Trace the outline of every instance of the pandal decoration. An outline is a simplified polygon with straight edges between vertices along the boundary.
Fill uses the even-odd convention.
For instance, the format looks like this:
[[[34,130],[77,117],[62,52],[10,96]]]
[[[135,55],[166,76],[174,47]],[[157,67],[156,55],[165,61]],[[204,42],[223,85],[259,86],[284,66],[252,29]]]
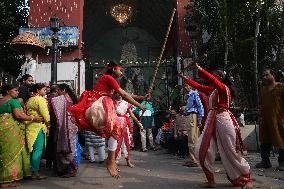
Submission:
[[[15,37],[10,44],[11,48],[12,48],[17,51],[21,53],[23,53],[27,50],[29,50],[32,52],[36,52],[38,53],[43,52],[45,46],[44,45],[31,31],[27,31]]]

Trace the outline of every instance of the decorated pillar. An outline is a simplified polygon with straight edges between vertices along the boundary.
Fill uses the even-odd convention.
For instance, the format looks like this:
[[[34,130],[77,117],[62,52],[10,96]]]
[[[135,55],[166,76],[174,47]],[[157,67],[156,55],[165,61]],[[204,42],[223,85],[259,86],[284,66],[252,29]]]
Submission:
[[[176,15],[177,22],[176,20],[177,26],[177,61],[177,71],[179,72],[182,70],[183,66],[183,60],[184,58],[188,58],[190,55],[190,50],[191,46],[190,41],[190,37],[189,32],[186,31],[185,26],[184,18],[186,14],[186,11],[185,6],[191,1],[187,0],[177,0],[177,17]],[[182,80],[180,77],[178,80],[178,84],[181,85],[182,85]]]
[[[183,57],[188,57],[190,54],[190,39],[189,32],[186,31],[185,26],[184,18],[186,14],[185,6],[191,1],[187,0],[177,0],[177,39],[177,50],[178,56]]]

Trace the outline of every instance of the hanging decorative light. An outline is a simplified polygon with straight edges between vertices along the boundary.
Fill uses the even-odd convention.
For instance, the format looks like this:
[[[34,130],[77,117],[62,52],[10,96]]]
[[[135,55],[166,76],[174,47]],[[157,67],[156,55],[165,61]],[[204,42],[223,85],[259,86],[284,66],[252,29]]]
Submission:
[[[110,11],[111,16],[117,21],[121,24],[125,24],[132,16],[133,12],[133,8],[129,5],[122,3],[118,3],[120,4],[115,4],[111,6]]]

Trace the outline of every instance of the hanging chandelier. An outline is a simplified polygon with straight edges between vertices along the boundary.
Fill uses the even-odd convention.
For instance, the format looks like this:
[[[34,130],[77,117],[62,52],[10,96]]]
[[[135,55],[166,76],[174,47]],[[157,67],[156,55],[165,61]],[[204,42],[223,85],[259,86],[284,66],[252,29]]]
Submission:
[[[120,4],[115,4],[111,6],[110,13],[113,18],[118,22],[121,24],[125,24],[132,16],[133,12],[133,8],[129,5],[122,3],[118,3]]]

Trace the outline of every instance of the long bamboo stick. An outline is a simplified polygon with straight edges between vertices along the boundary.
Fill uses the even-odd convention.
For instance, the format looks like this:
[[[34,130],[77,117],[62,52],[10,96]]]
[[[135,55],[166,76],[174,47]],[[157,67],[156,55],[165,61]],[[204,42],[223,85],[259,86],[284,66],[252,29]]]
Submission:
[[[153,75],[148,92],[148,93],[150,96],[153,91],[153,89],[155,85],[157,75],[161,62],[165,49],[169,35],[170,34],[171,28],[175,14],[176,11],[175,7],[172,12],[171,19],[170,17],[169,25],[167,31],[162,48],[160,54],[160,55],[155,68],[154,71]],[[141,122],[144,112],[142,112],[142,114],[139,119],[140,121]]]
[[[148,94],[151,94],[153,91],[153,89],[155,85],[157,75],[161,62],[165,49],[167,42],[171,29],[171,28],[173,21],[176,10],[175,7],[172,12],[171,18],[169,22],[169,24],[165,38],[162,49],[161,50],[158,61],[157,62],[153,75],[150,85],[148,92]]]

